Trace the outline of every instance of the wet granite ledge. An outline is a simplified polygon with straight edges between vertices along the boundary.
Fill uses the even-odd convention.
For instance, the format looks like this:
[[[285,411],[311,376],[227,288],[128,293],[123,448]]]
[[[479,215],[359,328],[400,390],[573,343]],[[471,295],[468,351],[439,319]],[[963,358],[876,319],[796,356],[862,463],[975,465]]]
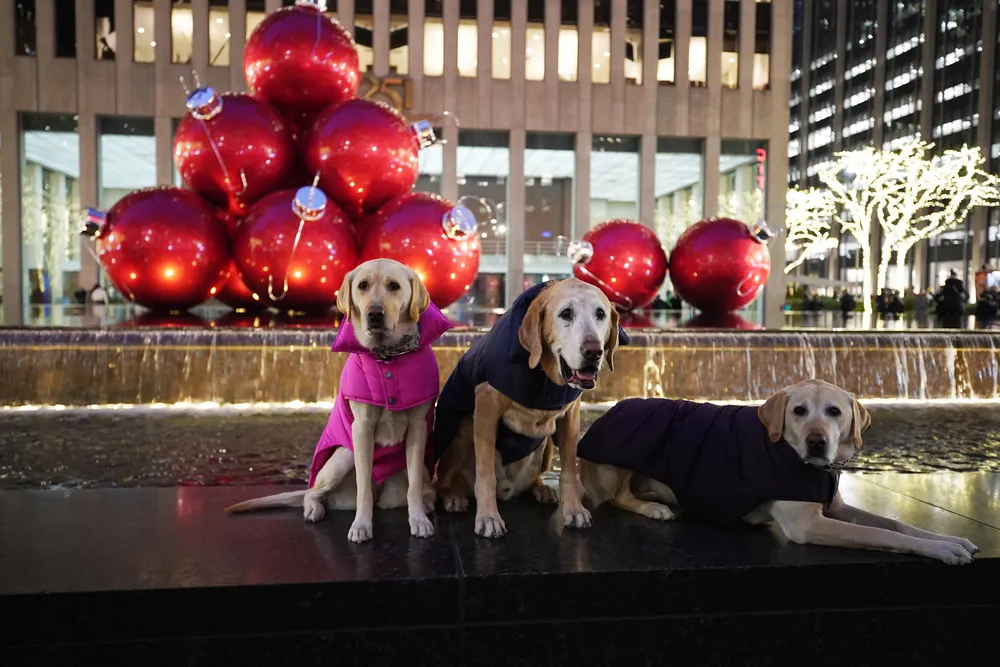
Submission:
[[[385,665],[591,665],[952,664],[956,656],[986,664],[996,656],[988,640],[1000,615],[1000,529],[973,519],[975,507],[961,514],[891,491],[891,475],[872,480],[845,478],[844,496],[863,507],[972,539],[985,550],[982,559],[962,569],[907,556],[786,544],[767,529],[728,529],[685,520],[661,525],[610,509],[597,510],[592,531],[563,533],[552,511],[527,500],[502,506],[511,534],[496,543],[472,535],[472,516],[436,516],[438,535],[432,540],[410,539],[404,511],[376,514],[376,542],[358,546],[346,542],[351,513],[335,513],[320,525],[306,526],[292,510],[228,517],[221,512],[228,503],[268,491],[268,487],[139,489],[0,493],[0,606],[5,622],[0,638],[0,665],[194,665],[249,664]],[[959,479],[978,481],[966,491],[989,507],[988,491],[1000,485],[1000,476],[934,476],[945,488]]]

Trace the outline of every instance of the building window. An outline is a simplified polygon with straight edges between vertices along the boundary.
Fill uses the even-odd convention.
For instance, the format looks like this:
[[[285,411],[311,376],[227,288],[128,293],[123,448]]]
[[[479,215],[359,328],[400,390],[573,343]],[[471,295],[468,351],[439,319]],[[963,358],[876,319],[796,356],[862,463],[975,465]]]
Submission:
[[[250,36],[259,24],[266,16],[266,4],[265,0],[248,0],[246,7],[246,39]]]
[[[703,215],[702,150],[701,140],[668,138],[662,137],[657,140],[654,184],[655,202],[654,215],[655,231],[662,244],[669,252],[683,231],[700,220]]]
[[[752,88],[759,90],[769,89],[770,81],[770,56],[769,58],[772,9],[769,0],[758,0],[756,6],[755,39],[754,57],[752,79]]]
[[[530,133],[526,134],[526,148],[524,157],[525,195],[525,274],[551,273],[551,266],[531,266],[534,256],[555,255],[559,237],[576,238],[573,210],[574,205],[575,147],[575,138],[573,134],[559,133]],[[568,263],[564,273],[569,274]]]
[[[374,37],[373,32],[374,26],[373,15],[369,13],[360,13],[361,7],[356,6],[355,9],[360,12],[355,15],[355,23],[351,31],[354,38],[359,61],[359,68],[361,72],[371,71],[374,66]],[[370,2],[364,9],[370,11]]]
[[[739,57],[739,47],[741,31],[740,18],[740,0],[727,0],[724,4],[723,31],[723,51],[721,59],[721,87],[734,88],[738,87]]]
[[[55,26],[55,57],[60,58],[76,58],[76,31],[75,0],[56,0],[54,7],[55,14],[54,18]]]
[[[499,308],[505,305],[507,257],[507,246],[506,209],[508,198],[508,177],[510,169],[509,132],[460,130],[457,149],[458,191],[460,197],[472,196],[486,199],[495,208],[494,212],[500,223],[491,228],[480,230],[482,252],[479,274],[467,297],[477,304],[490,308]]]
[[[719,192],[718,211],[720,216],[735,218],[749,224],[763,218],[764,212],[764,193],[766,186],[767,153],[766,144],[762,142],[735,140],[722,140],[719,168]],[[786,184],[778,184],[780,188]]]
[[[108,210],[121,198],[135,190],[156,185],[156,145],[153,119],[149,118],[137,118],[121,116],[99,118],[99,209]]]
[[[626,23],[624,75],[626,81],[635,84],[642,84],[642,36],[644,16],[644,2],[640,0],[634,0],[627,3]]]
[[[458,65],[459,75],[463,77],[476,77],[478,73],[478,27],[476,21],[472,20],[463,20],[459,23],[457,39],[458,53]]]
[[[510,7],[509,3],[495,2],[491,36],[492,40],[492,79],[511,79],[511,59],[512,55],[511,46]]]
[[[99,60],[114,60],[116,49],[116,36],[114,20],[114,0],[95,0],[94,5],[95,51],[95,58]]]
[[[35,0],[16,0],[15,8],[15,55],[21,55],[36,56],[36,43],[37,33]]]
[[[525,80],[540,81],[545,80],[545,63],[546,37],[544,24],[545,4],[544,0],[529,0],[527,10],[527,23],[525,37]]]
[[[171,10],[171,62],[179,64],[187,64],[192,61],[193,45],[193,13],[190,0],[182,0],[173,4]]]
[[[230,46],[231,34],[229,20],[228,0],[211,0],[211,5],[209,11],[209,62],[210,66],[228,67],[230,63]]]
[[[557,68],[559,81],[576,81],[578,77],[578,64],[579,38],[577,26],[577,13],[578,5],[572,2],[568,3],[564,2],[561,8],[561,24],[558,39],[558,53]]]
[[[692,3],[692,29],[689,47],[688,80],[694,86],[706,86],[707,54],[708,4],[707,0],[701,0]]]
[[[23,114],[20,119],[23,144],[21,159],[21,198],[22,230],[21,245],[23,265],[22,288],[25,302],[33,305],[68,302],[76,290],[80,266],[80,242],[78,234],[74,233],[81,219],[79,183],[80,156],[76,117],[38,114]]]
[[[611,219],[638,219],[639,210],[640,172],[639,147],[639,138],[634,136],[606,135],[594,135],[592,145],[590,183],[591,209],[590,222],[592,226]]]
[[[133,24],[134,36],[133,61],[139,63],[152,63],[155,59],[155,51],[154,10],[152,1],[136,1],[133,5]]]
[[[660,4],[658,49],[657,78],[659,82],[673,83],[675,79],[674,51],[675,43],[676,5],[675,0],[663,0]]]
[[[591,40],[591,82],[596,83],[610,83],[611,59],[611,34],[610,30],[611,10],[611,2],[594,3],[594,25]]]
[[[443,170],[443,146],[440,142],[432,146],[421,149],[419,156],[418,179],[414,187],[415,191],[435,193],[440,195],[441,189],[441,178]],[[435,135],[440,138],[443,134],[443,128],[434,128]]]

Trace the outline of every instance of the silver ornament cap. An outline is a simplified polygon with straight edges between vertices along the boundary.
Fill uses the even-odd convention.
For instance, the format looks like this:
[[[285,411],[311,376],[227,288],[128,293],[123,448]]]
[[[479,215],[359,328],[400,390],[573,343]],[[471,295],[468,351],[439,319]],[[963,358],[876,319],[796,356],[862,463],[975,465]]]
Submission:
[[[327,4],[326,0],[296,0],[295,6],[300,7],[307,7],[315,9],[321,12],[325,12],[327,8]]]
[[[461,204],[459,204],[443,216],[442,225],[446,235],[453,240],[462,240],[474,234],[478,224],[475,216],[469,208]]]
[[[430,122],[426,120],[421,120],[411,125],[412,128],[418,139],[421,149],[427,148],[438,143],[438,139]]]
[[[762,218],[751,227],[751,233],[757,241],[763,244],[766,244],[777,235]]]
[[[80,234],[89,238],[97,238],[100,234],[101,230],[106,222],[107,218],[106,213],[97,209],[87,207]]]
[[[223,100],[211,86],[198,87],[187,95],[186,105],[192,116],[200,120],[210,120],[218,115],[222,111],[223,105]]]
[[[322,217],[325,212],[327,203],[327,197],[317,186],[306,186],[298,189],[293,199],[292,208],[293,212],[302,220],[310,222],[318,220]]]
[[[586,264],[590,262],[594,254],[594,250],[593,246],[590,242],[581,240],[569,242],[567,249],[567,256],[573,264]]]

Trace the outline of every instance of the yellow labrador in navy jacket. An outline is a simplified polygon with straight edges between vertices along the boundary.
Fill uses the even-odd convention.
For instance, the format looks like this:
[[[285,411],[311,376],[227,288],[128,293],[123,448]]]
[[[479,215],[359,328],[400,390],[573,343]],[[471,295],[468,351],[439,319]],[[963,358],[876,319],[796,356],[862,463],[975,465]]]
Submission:
[[[764,502],[778,500],[829,503],[837,492],[838,473],[821,469],[804,462],[785,440],[772,443],[755,407],[724,406],[679,400],[634,398],[620,401],[593,424],[578,445],[578,457],[593,463],[611,465],[657,481],[669,487],[686,513],[707,520],[728,523],[736,522]]]

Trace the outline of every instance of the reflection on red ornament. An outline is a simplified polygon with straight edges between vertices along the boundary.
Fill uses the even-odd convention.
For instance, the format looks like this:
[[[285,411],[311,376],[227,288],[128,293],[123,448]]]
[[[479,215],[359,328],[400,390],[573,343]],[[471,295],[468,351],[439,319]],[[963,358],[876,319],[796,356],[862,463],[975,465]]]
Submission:
[[[233,260],[231,267],[228,280],[221,286],[215,296],[221,302],[233,308],[258,311],[266,308],[269,304],[266,294],[256,294],[248,288],[240,275],[238,267]]]
[[[230,244],[227,232],[212,206],[192,191],[173,187],[155,187],[136,191],[119,200],[107,213],[102,227],[97,231],[97,248],[102,267],[119,293],[138,304],[156,310],[183,310],[202,303],[215,294],[228,277]]]
[[[146,311],[122,322],[119,326],[127,328],[204,328],[210,326],[209,322],[191,312],[168,312]]]
[[[671,280],[677,294],[686,302],[702,312],[729,312],[741,309],[755,300],[766,286],[770,268],[770,258],[766,244],[742,222],[726,218],[714,218],[700,221],[685,231],[679,238],[670,258]]]
[[[353,40],[343,27],[314,6],[292,6],[268,14],[246,40],[243,61],[245,78],[254,96],[275,106],[299,129],[304,130],[317,113],[329,106],[339,104],[356,97],[361,80],[358,57]]]
[[[735,330],[759,330],[764,327],[747,320],[738,314],[731,312],[702,312],[683,324],[683,328],[704,329]]]
[[[667,268],[667,258],[658,238],[652,230],[638,222],[622,219],[603,222],[590,230],[583,236],[583,242],[591,244],[592,256],[574,262],[573,270],[576,277],[600,288],[620,310],[630,310],[644,307],[653,301],[666,276]]]
[[[370,220],[361,254],[361,261],[383,257],[396,260],[414,269],[424,283],[435,305],[442,309],[455,302],[469,290],[478,273],[480,257],[480,241],[474,229],[461,231],[448,228],[447,219],[455,206],[438,195],[427,193],[411,193],[398,198],[385,206]]]
[[[270,311],[266,310],[260,311],[240,310],[230,311],[212,321],[213,327],[238,328],[268,328],[272,325],[274,318],[274,314]]]
[[[239,227],[233,246],[234,257],[246,285],[257,294],[275,299],[274,307],[284,310],[319,311],[329,309],[336,301],[336,296],[345,275],[357,265],[358,250],[347,218],[337,205],[328,201],[319,192],[323,205],[314,210],[315,215],[305,219],[293,207],[300,193],[311,188],[303,188],[298,191],[284,190],[267,195],[253,207]],[[301,227],[301,233],[297,245],[295,240]]]

